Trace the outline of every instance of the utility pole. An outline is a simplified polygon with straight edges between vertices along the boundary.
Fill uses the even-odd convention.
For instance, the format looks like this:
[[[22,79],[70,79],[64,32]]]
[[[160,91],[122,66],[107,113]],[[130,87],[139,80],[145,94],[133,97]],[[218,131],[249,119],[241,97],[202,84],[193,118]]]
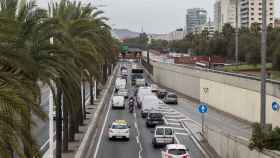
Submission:
[[[238,65],[239,63],[239,59],[238,61],[239,55],[238,57],[239,51],[238,46],[239,48],[238,41],[239,43],[238,39],[239,29],[238,23],[239,19],[238,21],[239,15],[238,17],[239,11],[239,6],[238,8],[239,4],[239,0],[236,0],[236,17],[235,21],[236,25],[235,26],[235,64]]]
[[[266,78],[267,74],[266,71],[266,58],[267,42],[266,44],[267,36],[267,19],[266,14],[267,6],[267,2],[266,0],[262,0],[262,25],[261,42],[261,110],[260,123],[263,130],[265,129],[266,119]]]

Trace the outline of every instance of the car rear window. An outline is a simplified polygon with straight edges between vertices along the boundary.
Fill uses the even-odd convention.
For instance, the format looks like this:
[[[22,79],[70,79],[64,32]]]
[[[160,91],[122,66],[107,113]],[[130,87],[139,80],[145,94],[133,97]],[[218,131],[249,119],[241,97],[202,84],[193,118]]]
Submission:
[[[174,94],[171,94],[167,96],[170,98],[176,98],[178,97]]]
[[[171,149],[167,152],[170,154],[175,155],[182,155],[186,154],[186,151],[183,149]]]
[[[166,128],[165,131],[165,135],[172,135],[173,134],[173,130],[169,128]]]
[[[112,129],[127,129],[129,127],[126,125],[112,125]]]
[[[157,128],[156,133],[156,135],[164,135],[164,129],[162,128]]]
[[[160,113],[150,113],[150,115],[149,116],[153,118],[161,118],[162,116],[162,114]]]

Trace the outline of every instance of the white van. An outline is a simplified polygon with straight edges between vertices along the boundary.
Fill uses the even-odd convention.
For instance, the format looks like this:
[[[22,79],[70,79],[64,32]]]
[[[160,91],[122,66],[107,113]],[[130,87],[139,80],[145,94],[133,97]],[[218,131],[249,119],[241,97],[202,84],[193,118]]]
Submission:
[[[151,91],[151,87],[139,87],[138,90],[136,100],[138,105],[139,104],[141,107],[143,97],[147,95],[153,95],[153,93]]]
[[[115,82],[115,87],[118,91],[120,89],[125,89],[126,85],[126,80],[121,78],[117,78]]]
[[[156,147],[169,144],[174,144],[175,142],[175,136],[174,129],[172,127],[164,126],[157,126],[154,132],[154,136],[152,142],[153,146]]]
[[[112,108],[120,108],[125,109],[125,104],[124,99],[125,101],[124,96],[113,96],[112,101]]]
[[[143,96],[142,103],[141,116],[144,118],[146,118],[149,111],[154,110],[160,109],[158,108],[164,104],[161,100],[160,100],[153,94],[151,95],[147,95]]]

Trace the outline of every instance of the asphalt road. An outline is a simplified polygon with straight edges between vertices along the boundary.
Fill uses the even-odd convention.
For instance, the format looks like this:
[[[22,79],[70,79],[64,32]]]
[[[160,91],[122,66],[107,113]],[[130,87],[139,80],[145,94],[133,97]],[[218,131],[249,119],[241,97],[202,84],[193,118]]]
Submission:
[[[109,114],[105,118],[103,124],[105,128],[98,133],[100,136],[96,139],[100,139],[100,144],[98,144],[98,140],[92,142],[98,145],[94,145],[96,150],[91,156],[94,158],[107,158],[111,157],[118,158],[134,158],[138,157],[145,158],[161,158],[161,149],[159,148],[155,149],[152,144],[153,132],[153,128],[147,128],[145,123],[145,119],[141,118],[140,110],[136,110],[134,114],[129,113],[127,104],[125,110],[113,110],[109,102],[109,107],[107,113]],[[186,147],[190,149],[190,151],[192,158],[202,158],[204,157],[195,144],[190,138],[187,132],[180,126],[179,122],[180,118],[173,118],[180,115],[183,119],[185,117],[175,111],[167,105],[162,107],[162,111],[165,115],[166,125],[174,127],[176,135],[176,142],[186,145]],[[131,127],[130,130],[130,140],[126,141],[116,140],[112,141],[108,139],[108,129],[110,124],[117,119],[123,119],[127,120]],[[130,85],[130,79],[129,77],[128,82],[130,94],[132,94],[134,90]]]

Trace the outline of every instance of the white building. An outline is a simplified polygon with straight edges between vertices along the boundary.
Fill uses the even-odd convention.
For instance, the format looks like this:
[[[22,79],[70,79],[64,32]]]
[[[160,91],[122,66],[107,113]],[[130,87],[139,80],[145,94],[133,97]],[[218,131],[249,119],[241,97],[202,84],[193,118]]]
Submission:
[[[224,25],[224,24],[228,23],[232,25],[231,26],[235,28],[236,24],[236,0],[216,0],[215,4],[214,5],[214,24],[215,30],[219,31],[221,32]],[[239,26],[237,27],[240,27],[240,18],[238,18],[238,22]],[[240,8],[239,10],[238,8],[239,12],[238,14],[240,14]]]
[[[168,36],[168,41],[181,40],[185,37],[186,33],[185,30],[181,29],[178,29],[174,31],[169,33]]]
[[[176,30],[171,32],[167,34],[163,34],[155,35],[152,36],[151,39],[158,40],[164,40],[168,41],[181,40],[185,37],[186,33],[186,31],[182,29],[178,29]]]
[[[262,0],[240,0],[240,9],[241,13],[240,15],[241,23],[241,27],[251,27],[252,24],[255,23],[261,24],[262,22]],[[274,0],[267,0],[267,24],[273,26],[274,26]]]

